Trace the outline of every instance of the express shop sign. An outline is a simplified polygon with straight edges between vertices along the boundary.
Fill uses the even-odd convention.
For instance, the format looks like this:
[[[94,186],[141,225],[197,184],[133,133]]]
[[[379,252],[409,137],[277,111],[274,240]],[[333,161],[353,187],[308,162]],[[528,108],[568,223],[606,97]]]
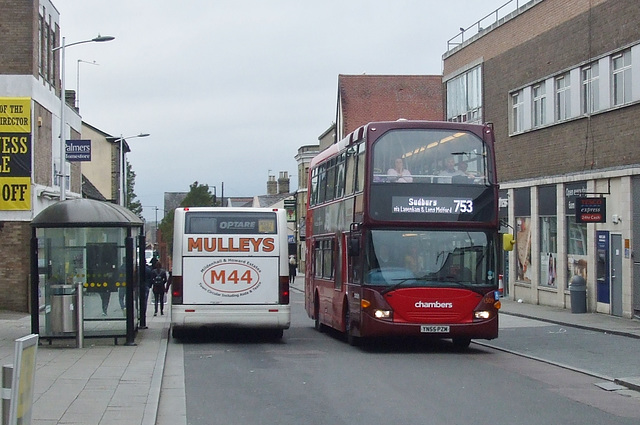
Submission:
[[[576,198],[575,210],[577,223],[602,223],[606,222],[606,198]]]

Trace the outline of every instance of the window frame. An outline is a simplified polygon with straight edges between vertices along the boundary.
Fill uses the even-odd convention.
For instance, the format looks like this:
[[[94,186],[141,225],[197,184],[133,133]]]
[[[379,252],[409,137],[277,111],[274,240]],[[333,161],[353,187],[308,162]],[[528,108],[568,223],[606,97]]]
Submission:
[[[571,117],[571,88],[570,73],[565,73],[554,77],[555,99],[555,117],[556,121],[563,121]]]
[[[632,58],[630,49],[626,49],[611,56],[611,96],[612,106],[620,106],[632,102]],[[619,59],[622,59],[622,65],[616,68],[616,64]],[[620,81],[622,84],[622,89],[619,94],[619,89]],[[618,99],[621,94],[622,99]]]
[[[543,126],[546,122],[545,123],[546,105],[546,97],[545,82],[543,81],[532,86],[532,124],[533,128]]]
[[[511,133],[521,133],[524,129],[524,105],[523,90],[519,90],[511,93],[511,113],[510,115]]]
[[[594,62],[585,66],[581,67],[580,71],[581,79],[581,114],[590,114],[599,110],[599,78],[600,80],[598,62]]]

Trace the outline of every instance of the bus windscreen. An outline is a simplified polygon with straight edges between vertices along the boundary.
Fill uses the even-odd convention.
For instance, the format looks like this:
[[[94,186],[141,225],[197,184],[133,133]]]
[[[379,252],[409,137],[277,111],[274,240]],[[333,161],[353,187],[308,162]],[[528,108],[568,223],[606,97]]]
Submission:
[[[464,287],[468,289],[497,286],[497,275],[495,269],[495,243],[490,234],[479,231],[372,230],[369,234],[365,263],[364,283],[368,285],[394,287]]]

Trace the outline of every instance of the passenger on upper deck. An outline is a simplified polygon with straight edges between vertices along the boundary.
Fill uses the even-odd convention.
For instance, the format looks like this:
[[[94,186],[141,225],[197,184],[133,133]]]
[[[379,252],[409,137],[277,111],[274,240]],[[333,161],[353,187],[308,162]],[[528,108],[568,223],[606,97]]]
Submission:
[[[456,170],[455,165],[455,159],[452,157],[448,157],[445,161],[444,165],[444,169],[437,174],[440,176],[437,181],[439,183],[452,183],[452,176],[460,176],[464,174],[460,170]]]
[[[412,182],[413,180],[412,176],[408,169],[404,168],[403,158],[398,158],[395,160],[395,164],[394,168],[391,168],[386,172],[390,182]]]

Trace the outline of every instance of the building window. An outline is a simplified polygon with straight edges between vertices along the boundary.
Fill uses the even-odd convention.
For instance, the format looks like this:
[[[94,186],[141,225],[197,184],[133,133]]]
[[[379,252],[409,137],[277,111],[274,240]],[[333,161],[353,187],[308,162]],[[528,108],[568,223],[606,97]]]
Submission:
[[[556,185],[541,186],[538,191],[539,237],[540,276],[539,280],[540,286],[557,287],[557,249],[558,237],[557,214],[557,206]]]
[[[42,71],[45,81],[50,81],[49,68],[50,70],[50,53],[53,47],[50,43],[50,30],[49,26],[45,21],[43,31],[44,50],[42,54],[43,56]]]
[[[477,66],[467,72],[448,81],[446,86],[447,94],[447,120],[455,122],[473,122],[478,123],[482,122],[482,93],[481,66]]]
[[[556,98],[555,109],[556,112],[555,117],[557,121],[564,120],[571,117],[570,106],[570,79],[568,73],[555,78],[555,93]]]
[[[533,127],[537,127],[541,126],[545,124],[546,102],[546,97],[545,86],[544,82],[533,86],[532,89],[533,105],[532,109],[533,113]]]
[[[612,57],[612,83],[613,105],[615,106],[624,104],[631,101],[631,89],[632,85],[631,78],[631,50],[627,50],[613,56]]]
[[[582,68],[581,71],[581,113],[586,114],[593,113],[599,109],[599,89],[598,85],[599,81],[599,74],[598,63],[596,62]]]
[[[532,276],[531,263],[531,238],[536,235],[531,235],[531,211],[530,188],[520,188],[514,190],[514,209],[516,224],[516,250],[517,254],[516,275],[516,280],[523,282],[531,283]]]
[[[511,94],[511,133],[515,133],[523,131],[524,118],[523,97],[522,91],[519,91]]]

